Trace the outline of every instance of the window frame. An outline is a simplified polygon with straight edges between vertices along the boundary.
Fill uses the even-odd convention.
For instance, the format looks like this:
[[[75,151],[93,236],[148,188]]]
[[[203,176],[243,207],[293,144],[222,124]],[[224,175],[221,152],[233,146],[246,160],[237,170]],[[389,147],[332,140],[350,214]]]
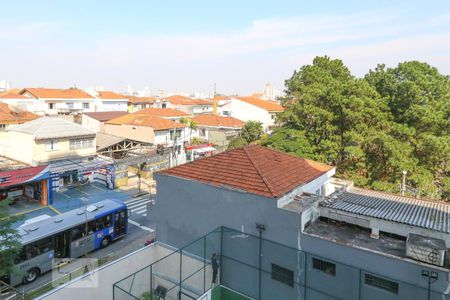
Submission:
[[[364,284],[373,287],[393,294],[398,295],[399,289],[399,283],[392,280],[388,279],[368,273],[364,273]]]
[[[294,271],[291,270],[281,266],[274,263],[271,263],[271,279],[292,287],[294,287]]]
[[[312,257],[312,268],[316,270],[331,276],[335,277],[336,275],[336,264],[332,262],[320,258],[314,257]]]

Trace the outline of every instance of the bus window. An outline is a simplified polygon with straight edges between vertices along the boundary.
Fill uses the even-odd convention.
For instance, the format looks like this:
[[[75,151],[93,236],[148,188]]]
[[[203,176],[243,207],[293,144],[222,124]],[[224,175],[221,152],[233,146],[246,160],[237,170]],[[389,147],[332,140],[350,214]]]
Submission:
[[[85,236],[86,231],[86,227],[84,224],[76,227],[71,230],[72,241],[78,240],[79,239]]]
[[[28,244],[23,247],[21,252],[17,260],[19,262],[31,259],[42,254],[52,250],[52,237],[48,237],[38,241]]]

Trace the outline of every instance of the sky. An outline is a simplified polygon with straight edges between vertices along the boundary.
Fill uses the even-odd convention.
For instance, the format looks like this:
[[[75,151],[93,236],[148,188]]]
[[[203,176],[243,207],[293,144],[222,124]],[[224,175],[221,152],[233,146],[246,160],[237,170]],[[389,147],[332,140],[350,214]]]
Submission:
[[[391,67],[408,60],[420,60],[435,66],[442,74],[450,74],[450,1],[399,1],[364,1],[303,0],[283,1],[246,0],[206,1],[186,0],[150,1],[92,1],[0,0],[0,80],[8,80],[13,87],[50,87],[57,88],[102,86],[107,89],[124,92],[129,84],[136,90],[148,86],[153,93],[161,89],[167,92],[212,92],[216,83],[217,93],[245,95],[262,91],[265,83],[269,82],[282,91],[285,81],[303,65],[310,64],[315,56],[322,55],[342,59],[355,76],[361,77],[381,62]]]

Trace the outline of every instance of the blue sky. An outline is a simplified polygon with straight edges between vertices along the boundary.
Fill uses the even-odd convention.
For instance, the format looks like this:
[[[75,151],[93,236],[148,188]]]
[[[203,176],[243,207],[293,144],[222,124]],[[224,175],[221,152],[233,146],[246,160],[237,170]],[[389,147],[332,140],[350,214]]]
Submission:
[[[401,61],[416,59],[432,64],[445,74],[450,74],[450,1],[261,1],[70,1],[0,1],[0,52],[1,56],[0,79],[11,81],[14,87],[36,86],[59,87],[79,86],[83,88],[96,85],[123,92],[128,84],[137,89],[149,86],[152,91],[163,89],[169,92],[212,91],[215,82],[219,92],[247,94],[261,90],[267,81],[282,89],[284,80],[290,77],[295,69],[311,62],[315,55],[326,55],[342,59],[356,76],[362,76],[379,62],[392,67]]]

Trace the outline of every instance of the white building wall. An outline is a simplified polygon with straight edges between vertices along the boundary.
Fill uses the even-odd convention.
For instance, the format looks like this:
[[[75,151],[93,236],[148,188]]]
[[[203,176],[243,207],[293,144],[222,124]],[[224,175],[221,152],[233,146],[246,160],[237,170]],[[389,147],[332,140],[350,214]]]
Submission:
[[[230,116],[246,122],[251,120],[255,121],[259,121],[262,123],[264,131],[267,132],[270,125],[272,124],[271,117],[268,111],[253,105],[249,104],[238,99],[233,98],[232,100],[226,101],[224,105],[220,106],[218,109],[220,115],[226,115],[226,112],[228,112]]]
[[[95,111],[101,112],[102,111],[125,111],[125,113],[128,109],[128,100],[124,99],[116,100],[111,100],[103,101],[100,99],[96,99],[95,102]]]

